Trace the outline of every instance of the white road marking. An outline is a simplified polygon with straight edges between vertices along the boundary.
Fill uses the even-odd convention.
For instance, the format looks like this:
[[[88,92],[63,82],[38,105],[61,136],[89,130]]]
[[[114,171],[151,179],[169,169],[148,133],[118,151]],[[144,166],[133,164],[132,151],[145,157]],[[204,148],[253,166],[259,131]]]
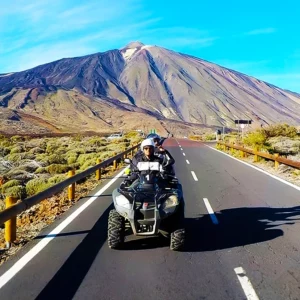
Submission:
[[[183,148],[179,148],[181,149],[182,152],[183,150]]]
[[[212,149],[229,157],[239,162],[248,166],[273,178],[279,181],[296,189],[300,191],[300,187],[285,180],[269,173],[261,169],[246,162],[238,159],[230,155],[212,147],[207,145],[204,145]]]
[[[203,198],[205,205],[210,216],[213,223],[213,224],[218,225],[219,223],[217,218],[207,198]]]
[[[91,197],[68,217],[53,230],[44,238],[36,245],[30,250],[20,259],[7,271],[0,277],[0,289],[11,279],[29,262],[58,234],[77,217],[89,206],[98,198],[94,196],[99,196],[117,180],[124,172],[126,168],[117,174],[115,178],[110,181],[93,196]]]
[[[235,272],[242,287],[247,299],[250,300],[259,300],[259,299],[250,281],[246,275],[246,274],[245,270],[241,267],[239,267],[234,269]]]
[[[187,164],[189,164],[191,163],[187,160],[186,159]]]
[[[191,171],[191,173],[195,181],[198,181],[198,179],[194,171]]]
[[[183,152],[183,156],[186,156],[185,152],[184,154]]]

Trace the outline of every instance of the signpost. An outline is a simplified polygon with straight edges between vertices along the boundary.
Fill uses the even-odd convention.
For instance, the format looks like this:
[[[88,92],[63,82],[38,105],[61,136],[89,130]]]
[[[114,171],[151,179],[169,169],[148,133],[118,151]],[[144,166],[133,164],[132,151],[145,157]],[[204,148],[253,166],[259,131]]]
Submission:
[[[246,126],[250,126],[248,125],[252,124],[252,120],[244,120],[240,119],[242,120],[235,120],[235,125],[236,123],[239,127],[240,128],[242,129],[242,140],[243,138],[243,134],[244,134],[243,130],[245,127]]]

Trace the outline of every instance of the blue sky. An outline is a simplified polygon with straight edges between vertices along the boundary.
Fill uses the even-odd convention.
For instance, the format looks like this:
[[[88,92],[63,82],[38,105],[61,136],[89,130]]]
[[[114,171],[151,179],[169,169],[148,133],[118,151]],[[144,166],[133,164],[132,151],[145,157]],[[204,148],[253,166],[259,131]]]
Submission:
[[[79,56],[123,47],[131,41],[139,40],[145,44],[157,45],[198,57],[261,79],[285,89],[300,93],[300,23],[299,19],[300,1],[257,0],[247,1],[225,0],[214,1],[124,0],[97,1],[61,0],[14,0],[8,1],[0,0],[0,73],[19,71],[62,58]]]

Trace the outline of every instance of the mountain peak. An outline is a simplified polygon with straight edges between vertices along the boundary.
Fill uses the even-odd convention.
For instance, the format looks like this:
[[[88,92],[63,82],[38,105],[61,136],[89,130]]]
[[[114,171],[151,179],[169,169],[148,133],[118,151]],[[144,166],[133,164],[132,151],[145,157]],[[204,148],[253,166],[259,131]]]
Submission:
[[[124,47],[123,49],[130,49],[139,48],[145,46],[144,44],[138,41],[134,41],[132,42],[131,42]]]

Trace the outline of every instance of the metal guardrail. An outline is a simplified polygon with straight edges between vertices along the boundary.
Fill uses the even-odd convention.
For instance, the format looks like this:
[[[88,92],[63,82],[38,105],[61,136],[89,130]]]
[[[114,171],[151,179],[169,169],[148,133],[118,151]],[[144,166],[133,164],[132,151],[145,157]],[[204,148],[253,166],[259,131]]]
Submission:
[[[7,197],[6,206],[10,206],[0,212],[0,224],[5,223],[5,238],[7,247],[9,248],[11,242],[15,240],[16,238],[15,228],[11,228],[11,226],[15,227],[16,216],[42,201],[56,194],[66,188],[68,188],[69,198],[74,196],[74,191],[75,183],[81,180],[94,173],[96,173],[96,177],[98,180],[101,179],[101,169],[113,164],[115,170],[117,166],[117,161],[125,157],[130,153],[132,157],[134,152],[141,144],[137,144],[127,150],[93,166],[82,172],[75,175],[73,175],[69,178],[39,193],[23,200],[18,203],[14,204],[17,199],[11,199],[14,197]]]
[[[292,160],[282,157],[277,153],[273,155],[268,153],[262,152],[259,151],[258,148],[253,149],[249,149],[242,146],[236,145],[232,143],[229,144],[221,141],[217,141],[217,147],[222,148],[221,146],[223,146],[223,150],[227,151],[226,150],[228,147],[232,153],[234,149],[240,151],[240,156],[244,158],[246,153],[254,155],[254,161],[257,162],[259,158],[260,157],[265,158],[269,160],[273,160],[275,163],[275,169],[278,169],[280,163],[284,164],[285,165],[290,166],[297,169],[300,169],[300,161],[296,161]]]

